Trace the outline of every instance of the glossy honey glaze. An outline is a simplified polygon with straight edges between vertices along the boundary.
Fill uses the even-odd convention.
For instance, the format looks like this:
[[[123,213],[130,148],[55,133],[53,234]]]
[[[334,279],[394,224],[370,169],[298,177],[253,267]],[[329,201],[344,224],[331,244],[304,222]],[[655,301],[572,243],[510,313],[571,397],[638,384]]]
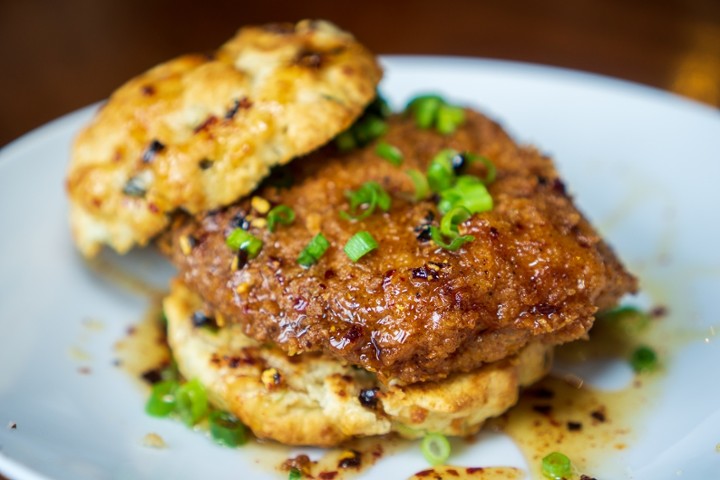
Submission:
[[[659,368],[651,373],[632,375],[624,388],[608,391],[594,389],[578,376],[550,376],[523,392],[517,405],[504,415],[489,422],[485,428],[502,432],[510,436],[526,458],[528,471],[512,467],[494,467],[479,465],[457,467],[445,466],[407,472],[407,478],[416,479],[430,478],[489,479],[543,478],[540,468],[543,456],[557,450],[570,457],[578,480],[583,475],[591,479],[600,466],[605,474],[609,465],[615,463],[617,476],[623,473],[624,463],[616,460],[632,445],[661,386],[663,366],[662,359]],[[384,456],[409,448],[418,448],[415,444],[393,437],[358,440],[340,448],[314,452],[309,458],[294,450],[271,442],[255,441],[245,447],[262,468],[276,471],[279,478],[286,478],[291,468],[299,468],[308,478],[339,479],[356,477]],[[664,341],[659,352],[664,353],[698,338],[698,332],[677,332],[669,336],[661,318],[665,312],[659,312],[649,326],[630,330],[599,321],[593,330],[589,341],[578,342],[558,349],[557,358],[570,365],[598,359],[626,359],[638,344],[658,345],[660,339],[673,338],[673,344]],[[149,371],[168,364],[170,358],[161,317],[160,297],[153,295],[154,302],[144,319],[128,330],[128,335],[117,343],[118,364],[137,380]]]

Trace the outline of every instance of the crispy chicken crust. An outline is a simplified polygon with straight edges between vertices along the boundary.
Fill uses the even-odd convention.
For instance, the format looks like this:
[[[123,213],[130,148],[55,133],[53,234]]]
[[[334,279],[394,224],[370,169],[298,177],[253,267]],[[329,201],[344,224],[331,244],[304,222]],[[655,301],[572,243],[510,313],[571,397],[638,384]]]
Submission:
[[[550,159],[533,148],[517,146],[498,124],[468,109],[466,123],[449,137],[416,128],[412,120],[395,116],[384,139],[404,152],[404,164],[399,168],[374,154],[374,146],[340,155],[332,146],[288,165],[296,184],[288,189],[267,185],[255,193],[272,203],[291,206],[296,214],[295,222],[272,233],[262,226],[249,225],[250,232],[265,242],[258,257],[233,270],[236,255],[225,243],[226,236],[250,215],[259,216],[248,198],[227,209],[194,218],[182,217],[160,243],[180,270],[183,281],[230,322],[238,323],[249,337],[274,344],[291,355],[318,351],[375,373],[383,384],[394,385],[439,380],[458,372],[471,372],[484,365],[516,354],[531,342],[554,345],[584,337],[598,310],[613,307],[621,296],[636,289],[636,282],[573,204]],[[404,171],[414,167],[424,172],[433,156],[447,147],[487,156],[497,167],[497,178],[489,188],[495,204],[491,211],[475,215],[461,226],[461,231],[476,238],[455,252],[440,248],[421,234],[429,222],[437,226],[440,217],[433,199],[412,202],[413,183]],[[347,221],[338,214],[348,208],[345,192],[372,180],[380,183],[393,199],[388,213],[377,212],[362,221]],[[369,230],[380,246],[355,264],[347,258],[342,247],[354,233]],[[316,265],[304,269],[295,260],[311,239],[320,230],[332,245]],[[470,172],[484,176],[484,166],[479,162],[470,165]]]
[[[286,24],[244,28],[212,55],[186,55],[155,67],[119,88],[75,141],[67,182],[71,203],[71,224],[76,244],[85,256],[94,256],[104,243],[123,253],[135,245],[144,245],[167,226],[171,214],[178,210],[195,213],[227,205],[253,190],[273,167],[314,150],[348,127],[374,96],[381,71],[373,55],[349,35],[325,21],[302,21],[296,25]]]

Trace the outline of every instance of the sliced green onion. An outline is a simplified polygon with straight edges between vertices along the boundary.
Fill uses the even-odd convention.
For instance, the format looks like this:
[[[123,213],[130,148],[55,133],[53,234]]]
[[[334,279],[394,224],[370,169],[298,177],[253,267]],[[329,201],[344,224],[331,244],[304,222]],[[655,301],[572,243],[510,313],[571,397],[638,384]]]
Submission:
[[[459,232],[458,225],[462,223],[471,217],[471,213],[464,207],[460,206],[461,207],[455,207],[443,216],[440,225],[440,231],[444,236],[449,237],[457,236]]]
[[[335,144],[340,151],[347,152],[356,148],[366,145],[387,132],[388,126],[384,119],[390,116],[391,110],[386,101],[378,94],[373,102],[368,105],[360,118],[348,129],[335,137]]]
[[[464,244],[475,240],[475,237],[471,235],[466,235],[460,236],[456,234],[456,236],[450,236],[447,241],[445,236],[442,233],[439,228],[431,225],[430,230],[431,238],[435,244],[449,251],[456,251]]]
[[[465,122],[465,112],[461,107],[453,106],[446,104],[441,104],[438,110],[435,122],[437,131],[442,134],[447,135],[451,134],[460,126]]]
[[[298,257],[297,262],[304,267],[309,267],[317,262],[329,247],[330,245],[328,241],[322,233],[318,233],[303,250]]]
[[[658,360],[657,355],[653,349],[647,346],[639,346],[633,353],[630,360],[631,365],[635,372],[639,373],[650,372],[656,369],[658,365]]]
[[[209,424],[210,434],[216,443],[229,447],[236,447],[247,442],[247,436],[245,426],[233,415],[229,413],[220,411],[212,411],[209,416]]]
[[[570,459],[565,455],[558,452],[553,452],[542,458],[542,465],[541,469],[544,476],[550,479],[556,480],[569,479],[572,477],[573,473],[572,465]]]
[[[192,379],[179,387],[176,392],[176,412],[185,424],[192,426],[199,422],[208,412],[208,404],[207,395],[204,387],[198,379]]]
[[[299,469],[293,467],[293,468],[290,469],[288,476],[288,480],[300,480],[302,479],[302,475]]]
[[[344,250],[346,254],[353,262],[357,262],[362,257],[378,247],[378,244],[369,232],[365,231],[361,231],[352,236],[345,245]]]
[[[432,94],[414,97],[407,105],[405,111],[413,116],[415,123],[419,128],[426,129],[433,127],[440,133],[446,135],[452,133],[465,122],[465,111],[460,107],[448,104],[442,97]]]
[[[458,153],[450,149],[444,149],[435,156],[431,161],[427,171],[427,180],[432,191],[438,193],[452,186],[455,181],[455,173],[452,164],[452,157]]]
[[[477,177],[467,176],[461,176],[453,187],[444,190],[440,192],[440,200],[438,207],[442,214],[455,207],[464,207],[472,214],[479,213],[491,210],[493,206],[493,201],[491,196],[484,184]]]
[[[152,388],[151,394],[146,404],[145,409],[149,415],[157,417],[166,417],[174,411],[176,406],[176,392],[179,387],[179,382],[172,380],[165,380],[155,384]]]
[[[378,92],[374,100],[366,107],[365,112],[379,116],[381,118],[388,118],[392,114],[392,110],[388,103],[382,95]]]
[[[351,130],[346,130],[336,136],[334,141],[337,148],[342,152],[347,152],[352,150],[357,147],[357,143],[354,135]]]
[[[406,171],[406,172],[412,181],[415,189],[414,200],[419,201],[424,199],[428,197],[430,192],[430,187],[428,181],[426,177],[423,173],[416,169],[411,169]]]
[[[442,97],[432,94],[427,95],[422,95],[411,99],[406,108],[406,112],[412,113],[416,125],[420,128],[425,129],[432,127],[436,119],[438,111],[444,103]]]
[[[632,335],[640,333],[648,327],[651,321],[649,315],[635,307],[629,306],[622,306],[602,313],[598,315],[598,319],[609,324],[627,334]]]
[[[382,141],[376,145],[375,153],[382,158],[397,166],[401,165],[404,159],[402,152],[396,147],[386,142]]]
[[[274,232],[275,228],[277,224],[289,225],[293,223],[295,219],[295,212],[289,207],[285,205],[278,205],[270,210],[267,215],[267,225],[270,232]]]
[[[342,218],[349,220],[362,220],[370,216],[378,206],[382,211],[388,211],[391,205],[391,199],[388,193],[382,187],[379,183],[372,181],[364,183],[357,191],[347,191],[345,194],[350,203],[350,212],[341,211],[340,214]],[[358,208],[365,204],[365,208],[361,213],[357,213]]]
[[[447,462],[451,452],[451,446],[449,441],[444,435],[437,433],[430,433],[425,435],[420,444],[421,451],[426,460],[433,466],[441,465]]]
[[[464,153],[467,160],[474,161],[479,161],[484,164],[487,173],[486,173],[485,177],[479,179],[486,185],[488,185],[495,181],[496,175],[496,168],[494,164],[488,158],[484,156],[471,153]]]
[[[381,118],[375,115],[370,114],[363,118],[352,127],[353,134],[358,145],[363,146],[367,144],[386,133],[388,129],[387,123]]]
[[[226,240],[227,245],[234,250],[243,250],[247,253],[249,258],[255,258],[259,253],[263,246],[262,240],[254,236],[248,232],[240,228],[236,228],[231,233]]]

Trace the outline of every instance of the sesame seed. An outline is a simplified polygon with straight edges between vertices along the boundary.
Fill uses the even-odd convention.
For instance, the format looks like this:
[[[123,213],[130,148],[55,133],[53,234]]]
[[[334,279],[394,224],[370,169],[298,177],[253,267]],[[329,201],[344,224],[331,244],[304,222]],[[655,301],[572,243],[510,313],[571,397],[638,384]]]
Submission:
[[[251,200],[251,205],[253,209],[257,212],[262,215],[266,214],[270,210],[271,206],[267,200],[263,198],[258,196],[254,196]]]

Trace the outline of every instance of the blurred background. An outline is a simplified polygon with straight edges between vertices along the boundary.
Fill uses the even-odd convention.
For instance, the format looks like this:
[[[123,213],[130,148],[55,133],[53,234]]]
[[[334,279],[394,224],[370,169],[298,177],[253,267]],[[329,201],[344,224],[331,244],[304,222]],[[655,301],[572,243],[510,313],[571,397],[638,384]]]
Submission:
[[[124,81],[154,65],[183,53],[213,50],[232,35],[240,25],[325,17],[350,31],[376,53],[463,55],[524,61],[566,67],[622,78],[674,92],[720,108],[720,0],[440,0],[399,1],[379,0],[348,2],[328,0],[278,1],[117,0],[0,0],[0,147],[28,131],[65,113],[106,97]]]

